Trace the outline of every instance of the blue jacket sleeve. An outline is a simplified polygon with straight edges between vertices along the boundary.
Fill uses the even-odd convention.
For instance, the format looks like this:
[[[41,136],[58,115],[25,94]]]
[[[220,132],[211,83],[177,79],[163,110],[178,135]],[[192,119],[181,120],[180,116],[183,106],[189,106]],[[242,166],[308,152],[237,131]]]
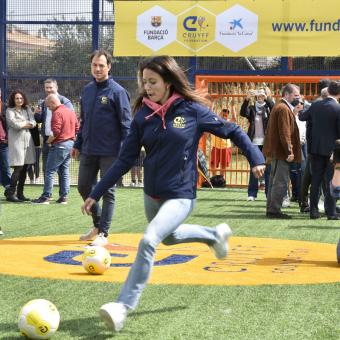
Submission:
[[[109,188],[116,184],[117,181],[134,166],[135,162],[139,155],[141,148],[139,130],[137,124],[133,119],[130,130],[128,135],[124,141],[119,155],[117,159],[110,168],[101,180],[100,180],[91,193],[89,197],[90,197],[98,201]]]
[[[124,142],[124,140],[127,136],[129,132],[130,127],[132,118],[131,114],[131,110],[130,99],[128,93],[124,90],[120,90],[122,91],[116,91],[115,96],[115,101],[114,101],[116,108],[117,111],[120,116],[121,128],[122,139]]]
[[[310,106],[306,109],[302,109],[298,115],[299,120],[302,121],[307,121],[311,119],[311,106]]]
[[[259,148],[253,145],[247,134],[236,124],[231,122],[228,122],[221,118],[216,115],[207,108],[203,108],[202,110],[198,111],[198,115],[199,125],[202,132],[208,132],[225,139],[231,139],[234,144],[241,149],[243,153],[249,161],[251,167],[259,165],[265,164],[265,160],[263,155]]]

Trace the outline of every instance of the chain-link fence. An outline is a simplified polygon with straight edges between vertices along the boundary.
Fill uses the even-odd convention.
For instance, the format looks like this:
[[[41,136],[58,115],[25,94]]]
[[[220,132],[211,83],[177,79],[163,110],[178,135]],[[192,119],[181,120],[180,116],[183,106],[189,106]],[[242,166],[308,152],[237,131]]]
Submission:
[[[84,85],[91,80],[89,56],[94,49],[103,48],[112,51],[114,46],[114,1],[104,0],[51,0],[47,2],[42,0],[1,0],[0,5],[0,70],[1,74],[0,85],[4,98],[13,89],[20,88],[26,92],[32,106],[44,97],[43,82],[48,76],[57,79],[60,93],[71,99],[79,114],[79,98]],[[196,74],[247,75],[304,75],[340,75],[340,58],[311,58],[303,57],[299,58],[263,57],[257,58],[249,56],[248,58],[242,57],[176,57],[177,61],[187,72],[193,83]],[[114,57],[111,73],[114,79],[128,90],[133,101],[136,95],[137,88],[136,79],[136,70],[141,57]],[[77,163],[72,161],[71,169],[73,185],[77,180]],[[131,183],[131,177],[127,175],[124,179],[125,184]],[[39,176],[40,183],[43,177]]]

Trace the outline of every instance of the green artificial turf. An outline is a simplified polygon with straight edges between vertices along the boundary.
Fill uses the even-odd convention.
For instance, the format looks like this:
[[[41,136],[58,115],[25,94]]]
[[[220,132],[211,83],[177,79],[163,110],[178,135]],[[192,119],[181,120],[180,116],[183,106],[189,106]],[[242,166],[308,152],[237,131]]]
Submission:
[[[111,334],[98,319],[98,309],[104,303],[113,301],[119,290],[121,284],[77,281],[38,279],[0,274],[0,339],[8,340],[21,339],[17,327],[17,316],[21,306],[31,299],[44,298],[55,303],[61,315],[60,327],[53,339],[162,339],[269,339],[290,339],[294,340],[315,339],[340,339],[340,284],[237,286],[148,285],[143,294],[137,310],[129,316],[124,329],[118,334]],[[246,202],[246,190],[228,189],[224,191],[213,190],[199,191],[197,205],[187,222],[211,226],[226,221],[232,228],[235,236],[249,236],[313,241],[336,244],[340,235],[340,221],[310,220],[307,215],[300,214],[296,203],[286,210],[293,216],[293,220],[269,220],[265,218],[265,200],[263,192],[255,202]],[[1,239],[17,237],[65,234],[82,234],[91,224],[91,219],[80,212],[81,200],[76,189],[72,187],[68,205],[51,205],[15,204],[1,201],[0,225],[5,234]],[[110,233],[142,233],[146,224],[143,207],[143,193],[141,189],[118,188],[117,193],[117,203]],[[25,195],[34,199],[41,194],[42,186],[28,186]]]

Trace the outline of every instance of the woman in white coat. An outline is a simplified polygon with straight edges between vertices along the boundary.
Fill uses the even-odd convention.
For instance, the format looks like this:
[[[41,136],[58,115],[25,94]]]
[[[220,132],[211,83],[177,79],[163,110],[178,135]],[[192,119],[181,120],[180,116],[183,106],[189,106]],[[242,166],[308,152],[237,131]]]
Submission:
[[[8,101],[8,107],[6,111],[6,119],[8,131],[9,163],[14,168],[11,176],[10,187],[6,192],[7,201],[14,202],[21,202],[30,200],[25,197],[23,193],[27,172],[27,165],[35,163],[35,146],[29,129],[35,128],[36,123],[32,112],[28,105],[27,96],[20,90],[15,90],[10,95]]]

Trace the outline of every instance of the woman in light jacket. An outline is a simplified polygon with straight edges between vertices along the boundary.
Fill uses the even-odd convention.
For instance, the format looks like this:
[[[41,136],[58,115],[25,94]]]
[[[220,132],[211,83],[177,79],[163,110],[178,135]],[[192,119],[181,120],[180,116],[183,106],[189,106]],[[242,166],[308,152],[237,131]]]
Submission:
[[[35,146],[30,131],[36,124],[33,114],[29,107],[26,95],[20,90],[15,90],[10,95],[8,101],[8,107],[6,111],[6,118],[8,129],[9,163],[13,170],[11,177],[10,186],[6,193],[7,201],[14,202],[21,202],[29,200],[23,194],[27,171],[27,165],[35,163]]]

